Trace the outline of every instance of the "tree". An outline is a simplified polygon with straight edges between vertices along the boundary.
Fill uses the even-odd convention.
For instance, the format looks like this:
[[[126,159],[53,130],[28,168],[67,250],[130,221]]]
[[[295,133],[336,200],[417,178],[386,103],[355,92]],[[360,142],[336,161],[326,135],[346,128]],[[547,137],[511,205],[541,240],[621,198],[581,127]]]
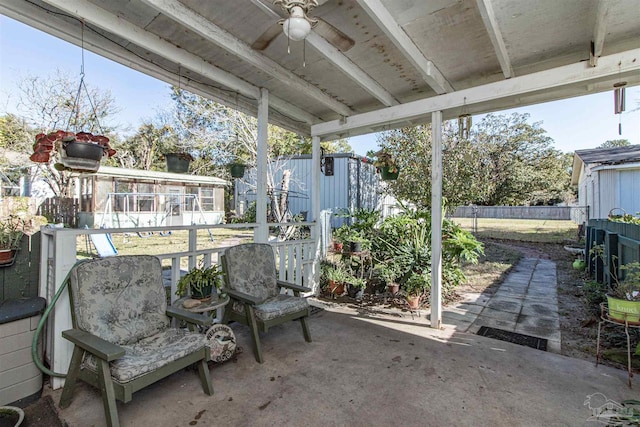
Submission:
[[[192,164],[192,173],[212,175],[230,178],[228,164],[241,163],[250,167],[257,166],[257,134],[258,126],[257,119],[210,100],[173,87],[172,98],[175,102],[172,124],[176,137],[173,141],[173,148],[186,151],[196,159]],[[267,190],[270,201],[270,220],[276,222],[285,222],[290,219],[286,207],[291,174],[286,168],[285,158],[289,156],[311,153],[311,140],[273,125],[269,125],[267,154],[269,161],[267,172]],[[350,147],[343,140],[336,143],[323,144],[326,149],[334,151]],[[282,174],[281,182],[276,182],[277,174]],[[291,227],[281,232],[285,234],[292,232]],[[256,181],[250,178],[251,183]]]
[[[113,139],[113,135],[108,133],[114,129],[107,126],[109,117],[118,111],[114,100],[109,91],[84,85],[82,93],[79,89],[81,80],[73,78],[57,69],[55,74],[45,77],[29,76],[22,80],[18,85],[20,95],[18,103],[18,107],[28,124],[38,132],[46,133],[57,130],[82,131],[95,133],[106,134]],[[37,164],[40,172],[55,195],[61,197],[70,197],[70,178],[68,173],[56,170],[54,158],[47,164]]]
[[[460,138],[454,122],[446,122],[443,128],[443,195],[451,206],[469,204],[496,205],[547,204],[563,200],[570,192],[568,163],[561,153],[551,147],[552,141],[538,123],[527,124],[528,114],[514,114],[510,116],[488,115],[475,126],[469,139]],[[421,207],[429,207],[431,203],[431,125],[425,125],[384,132],[378,141],[382,147],[395,155],[401,171],[399,179],[389,187],[398,198],[412,202]]]
[[[608,140],[606,141],[602,144],[595,148],[611,148],[622,147],[631,145],[631,143],[626,139],[617,139],[615,140]]]
[[[12,114],[8,114],[0,117],[0,154],[0,170],[5,177],[14,184],[18,182],[22,173],[19,171],[24,168],[25,163],[29,162],[28,157],[33,143],[34,137],[36,134],[35,130],[28,126],[25,121]]]
[[[140,126],[135,134],[124,141],[119,147],[118,160],[120,166],[125,168],[149,170],[164,170],[164,164],[162,160],[162,154],[170,151],[167,147],[171,146],[177,138],[174,128],[163,119],[163,115],[159,115],[158,120],[145,120]]]

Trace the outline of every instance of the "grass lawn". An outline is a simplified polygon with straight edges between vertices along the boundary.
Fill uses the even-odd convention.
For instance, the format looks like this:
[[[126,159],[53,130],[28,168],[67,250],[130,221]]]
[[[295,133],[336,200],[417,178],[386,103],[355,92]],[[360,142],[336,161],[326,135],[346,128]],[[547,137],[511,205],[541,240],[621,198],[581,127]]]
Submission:
[[[563,243],[575,241],[577,237],[577,225],[573,221],[557,220],[529,220],[507,219],[477,218],[478,228],[476,237],[480,239],[488,239],[513,240],[525,242],[548,243]],[[450,218],[466,230],[473,231],[473,218]]]
[[[467,279],[466,284],[456,288],[457,292],[465,292],[482,293],[489,287],[499,285],[504,279],[509,270],[521,259],[522,255],[517,249],[491,242],[484,242],[484,255],[480,257],[477,264],[465,264],[461,267]]]
[[[113,242],[120,255],[130,255],[143,254],[152,255],[184,252],[188,250],[188,231],[184,230],[179,230],[165,236],[155,233],[148,237],[141,237],[134,233],[127,233],[113,234],[112,237]],[[210,237],[208,229],[198,230],[197,249],[208,249],[226,246],[224,242],[230,239],[252,239],[254,230],[232,229],[212,228]],[[87,239],[83,234],[77,238],[77,250],[79,258],[88,257],[95,254],[95,250],[91,246],[87,244]]]

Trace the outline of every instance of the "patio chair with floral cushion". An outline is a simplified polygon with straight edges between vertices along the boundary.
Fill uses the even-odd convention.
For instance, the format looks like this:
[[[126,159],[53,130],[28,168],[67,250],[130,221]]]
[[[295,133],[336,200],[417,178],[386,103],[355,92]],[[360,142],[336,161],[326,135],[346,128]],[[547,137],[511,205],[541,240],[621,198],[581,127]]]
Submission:
[[[259,336],[259,332],[266,332],[270,327],[293,320],[300,320],[305,340],[311,343],[311,338],[307,322],[310,312],[307,300],[300,296],[300,292],[310,292],[311,289],[283,281],[277,280],[277,276],[274,252],[270,245],[258,243],[250,243],[227,248],[221,258],[223,268],[225,272],[226,291],[230,298],[230,303],[226,307],[223,322],[236,321],[249,326],[253,342],[255,357],[259,364],[263,362]],[[288,289],[293,290],[294,296],[281,293],[281,289]]]
[[[196,364],[204,392],[209,395],[214,395],[207,363],[211,354],[207,349],[204,335],[195,332],[196,324],[205,326],[212,321],[208,317],[167,306],[167,296],[163,284],[161,263],[157,257],[144,255],[131,255],[84,261],[75,265],[69,275],[69,284],[73,329],[65,331],[61,334],[75,345],[68,373],[60,401],[60,407],[65,408],[70,404],[76,382],[79,378],[101,390],[107,424],[111,426],[119,426],[116,401],[130,402],[133,393],[183,368]],[[189,330],[171,327],[170,316],[188,323]]]

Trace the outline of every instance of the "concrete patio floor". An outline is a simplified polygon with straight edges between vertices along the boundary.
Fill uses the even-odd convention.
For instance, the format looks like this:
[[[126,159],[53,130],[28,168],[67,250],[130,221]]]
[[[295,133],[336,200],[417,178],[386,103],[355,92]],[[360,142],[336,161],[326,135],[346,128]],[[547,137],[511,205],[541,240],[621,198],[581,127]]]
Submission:
[[[388,425],[447,426],[545,425],[554,426],[598,425],[588,421],[592,411],[584,403],[589,395],[599,393],[615,401],[638,397],[638,391],[629,389],[625,371],[551,353],[458,331],[448,325],[441,330],[429,329],[425,312],[419,317],[399,312],[394,315],[362,316],[353,309],[343,306],[328,308],[311,317],[310,324],[313,343],[305,343],[299,323],[280,325],[262,336],[265,364],[258,364],[254,359],[247,328],[234,323],[239,345],[245,350],[236,363],[230,362],[212,368],[211,372],[215,393],[212,397],[204,395],[195,371],[179,372],[135,394],[133,401],[127,404],[118,403],[121,425],[128,426],[384,426]],[[101,399],[98,391],[83,384],[77,390],[70,407],[58,413],[71,426],[105,426]],[[61,390],[44,389],[57,403]]]

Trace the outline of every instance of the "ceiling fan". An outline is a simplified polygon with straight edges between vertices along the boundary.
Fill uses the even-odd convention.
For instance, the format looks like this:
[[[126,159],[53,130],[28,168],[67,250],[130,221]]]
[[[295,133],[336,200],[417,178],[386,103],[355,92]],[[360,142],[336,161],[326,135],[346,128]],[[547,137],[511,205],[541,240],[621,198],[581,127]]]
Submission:
[[[286,17],[276,22],[268,29],[252,44],[252,48],[256,50],[265,50],[277,36],[283,33],[291,40],[299,41],[304,39],[312,29],[339,50],[345,52],[354,46],[355,41],[338,29],[320,18],[314,18],[310,16],[311,9],[323,4],[328,0],[272,0],[272,4],[281,6],[282,10],[286,13]]]

